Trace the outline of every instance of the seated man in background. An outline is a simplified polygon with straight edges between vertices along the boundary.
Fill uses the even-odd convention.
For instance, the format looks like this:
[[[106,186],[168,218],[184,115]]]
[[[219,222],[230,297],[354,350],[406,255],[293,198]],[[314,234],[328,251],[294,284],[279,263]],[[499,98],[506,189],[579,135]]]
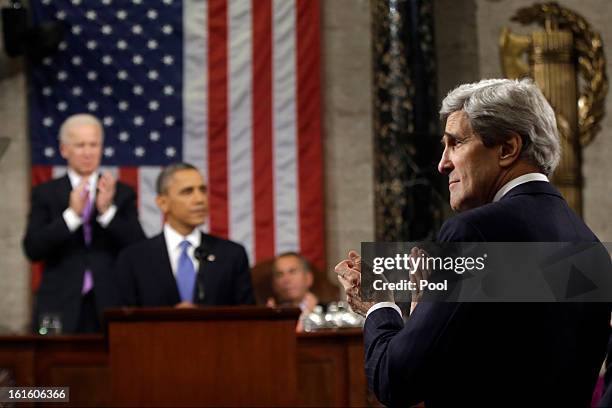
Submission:
[[[88,114],[79,114],[68,117],[60,129],[60,151],[67,164],[68,170],[65,176],[44,183],[32,189],[31,206],[26,233],[23,242],[25,253],[30,260],[45,262],[41,285],[36,296],[33,327],[52,314],[59,318],[64,332],[94,332],[100,330],[100,316],[104,308],[117,305],[117,290],[112,274],[112,267],[120,250],[132,243],[146,238],[139,223],[136,207],[136,194],[132,188],[115,180],[109,172],[99,173],[104,135],[102,126],[98,119]]]
[[[281,307],[286,306],[299,307],[305,313],[310,313],[318,303],[318,299],[310,290],[313,284],[313,274],[309,262],[302,256],[294,252],[286,252],[277,256],[273,265],[273,277],[272,288],[274,293],[274,297],[270,297],[267,302],[267,306],[272,307]]]
[[[159,235],[128,248],[120,254],[117,264],[118,278],[123,306],[161,306],[194,307],[196,303],[206,305],[229,305],[254,304],[248,259],[245,249],[239,244],[203,233],[197,228],[205,222],[208,212],[207,190],[202,176],[194,166],[186,163],[177,163],[164,168],[157,179],[157,204],[166,219],[163,230]]]
[[[273,267],[272,289],[274,293],[274,297],[270,297],[267,301],[267,306],[272,307],[298,307],[302,310],[302,315],[296,327],[296,332],[303,332],[303,327],[302,318],[312,312],[315,307],[318,303],[318,299],[310,290],[313,284],[313,274],[310,264],[304,257],[297,253],[293,252],[286,252],[277,256],[274,262]]]

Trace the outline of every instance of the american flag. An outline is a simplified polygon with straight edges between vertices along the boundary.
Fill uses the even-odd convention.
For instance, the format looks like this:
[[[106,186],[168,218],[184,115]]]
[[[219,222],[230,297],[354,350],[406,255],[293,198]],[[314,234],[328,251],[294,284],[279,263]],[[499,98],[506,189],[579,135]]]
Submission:
[[[31,67],[29,86],[29,126],[32,149],[32,185],[63,175],[66,163],[59,154],[58,129],[64,119],[73,113],[88,112],[100,118],[106,130],[102,165],[138,191],[141,223],[148,236],[161,232],[162,217],[154,203],[154,182],[162,166],[177,161],[186,161],[198,167],[206,177],[209,187],[210,218],[206,228],[213,234],[234,240],[245,245],[252,264],[286,250],[299,250],[319,268],[324,267],[324,234],[320,106],[319,5],[315,0],[31,0],[34,23],[55,20],[65,25],[66,34],[56,54]]]

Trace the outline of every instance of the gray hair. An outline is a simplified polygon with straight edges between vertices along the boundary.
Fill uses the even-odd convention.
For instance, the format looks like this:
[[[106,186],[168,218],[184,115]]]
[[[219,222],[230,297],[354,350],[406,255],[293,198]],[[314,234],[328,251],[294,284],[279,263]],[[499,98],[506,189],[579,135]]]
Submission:
[[[519,134],[523,141],[521,157],[538,166],[544,174],[549,175],[554,171],[560,159],[561,150],[554,111],[541,92],[532,80],[489,79],[474,83],[461,85],[450,92],[443,101],[440,113],[440,120],[444,124],[451,113],[462,110],[467,116],[474,132],[483,142],[485,146],[490,147],[500,144],[513,133]]]
[[[59,137],[60,143],[64,144],[68,144],[70,141],[70,130],[75,127],[85,125],[93,125],[98,127],[100,131],[101,141],[102,143],[104,139],[104,130],[102,124],[99,119],[94,116],[90,114],[84,113],[70,115],[62,124],[59,131]]]
[[[174,174],[180,171],[185,170],[194,170],[199,171],[196,167],[188,163],[180,162],[178,163],[170,164],[163,169],[158,176],[156,182],[156,191],[159,196],[166,193],[169,185]]]

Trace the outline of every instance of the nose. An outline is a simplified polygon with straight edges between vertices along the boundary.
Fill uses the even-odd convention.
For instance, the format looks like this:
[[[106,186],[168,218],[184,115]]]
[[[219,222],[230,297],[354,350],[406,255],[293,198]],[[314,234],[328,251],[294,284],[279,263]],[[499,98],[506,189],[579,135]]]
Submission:
[[[449,157],[448,151],[449,150],[445,147],[440,160],[438,164],[438,170],[441,174],[446,175],[447,175],[452,171],[454,167],[452,162]]]

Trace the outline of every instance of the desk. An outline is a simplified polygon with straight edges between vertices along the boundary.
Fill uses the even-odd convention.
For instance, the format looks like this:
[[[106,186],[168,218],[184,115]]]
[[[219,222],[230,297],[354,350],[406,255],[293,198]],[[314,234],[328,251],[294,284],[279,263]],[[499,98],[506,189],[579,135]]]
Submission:
[[[109,406],[111,402],[107,341],[103,335],[77,335],[73,336],[0,336],[0,369],[6,369],[14,381],[14,385],[25,386],[70,386],[70,404],[64,404],[60,406]],[[298,406],[379,406],[376,400],[367,390],[363,362],[363,350],[361,329],[345,329],[297,334]]]

